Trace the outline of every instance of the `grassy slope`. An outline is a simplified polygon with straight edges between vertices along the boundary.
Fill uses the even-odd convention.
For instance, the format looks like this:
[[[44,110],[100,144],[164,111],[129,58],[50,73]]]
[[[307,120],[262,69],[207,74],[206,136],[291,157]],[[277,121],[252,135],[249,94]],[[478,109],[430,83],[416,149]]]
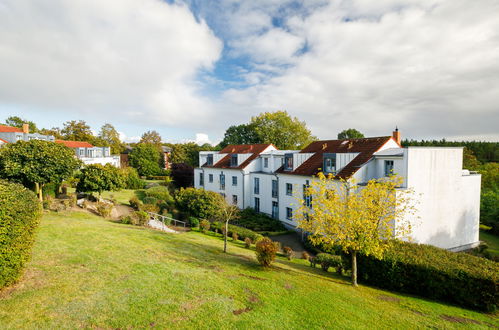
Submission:
[[[142,228],[113,223],[85,213],[68,214],[48,214],[43,219],[31,262],[23,279],[16,287],[0,292],[0,323],[3,328],[72,328],[76,327],[123,328],[133,327],[232,328],[386,328],[431,327],[445,328],[466,327],[485,327],[487,323],[499,325],[498,318],[446,305],[366,287],[353,288],[343,279],[333,274],[311,269],[301,260],[290,262],[280,259],[272,271],[264,271],[254,261],[254,252],[231,244],[227,256],[221,252],[222,240],[194,232],[173,235]],[[461,323],[445,320],[443,315],[476,320],[481,323]]]
[[[485,241],[488,245],[489,246],[488,251],[492,254],[499,256],[499,237],[493,234],[488,233],[482,230],[480,232],[480,240]]]

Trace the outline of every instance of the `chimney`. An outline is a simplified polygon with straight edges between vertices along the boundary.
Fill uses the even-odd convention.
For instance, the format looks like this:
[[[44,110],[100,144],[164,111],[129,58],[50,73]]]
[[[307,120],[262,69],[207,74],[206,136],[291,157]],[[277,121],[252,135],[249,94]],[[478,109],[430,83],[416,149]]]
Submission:
[[[25,123],[24,123],[22,127],[23,133],[28,134],[29,134],[29,124]]]
[[[401,145],[401,137],[400,133],[398,129],[398,128],[397,126],[394,132],[393,130],[392,136],[395,141],[400,145]]]

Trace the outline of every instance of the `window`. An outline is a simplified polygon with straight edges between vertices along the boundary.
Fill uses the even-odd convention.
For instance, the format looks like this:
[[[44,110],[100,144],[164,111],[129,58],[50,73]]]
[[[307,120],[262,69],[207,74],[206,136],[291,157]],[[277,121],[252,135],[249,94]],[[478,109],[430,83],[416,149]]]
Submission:
[[[309,188],[309,180],[306,180],[306,184],[303,185],[303,191],[304,201],[304,205],[310,208],[312,207],[312,197],[311,195],[307,195],[307,188]]]
[[[203,186],[204,184],[204,175],[205,174],[201,173],[200,172],[199,181],[200,186]]]
[[[272,180],[272,196],[273,198],[277,198],[278,196],[278,181],[276,180]]]
[[[237,186],[237,176],[232,176],[232,184],[233,186]]]
[[[289,171],[293,170],[293,155],[291,154],[286,154],[284,160],[284,170]]]
[[[213,165],[213,154],[208,154],[207,156],[207,160],[206,165],[211,166]]]
[[[238,165],[237,166],[238,161],[238,157],[237,154],[233,154],[235,155],[231,155],[230,164],[231,167],[237,167]]]
[[[220,174],[220,190],[225,190],[225,176],[222,172],[222,174]]]
[[[278,202],[274,201],[272,203],[272,218],[277,219],[278,217]]]
[[[268,163],[269,159],[268,158],[264,158],[264,167],[267,168],[268,168]]]
[[[290,183],[286,183],[286,195],[291,196],[292,196],[292,184]]]
[[[333,175],[336,171],[336,154],[329,153],[325,153],[323,156],[323,169],[324,173],[333,173]]]
[[[292,220],[292,208],[288,207],[286,209],[286,219],[291,220]]]
[[[260,212],[260,200],[259,198],[255,198],[254,201],[254,208],[256,212]]]
[[[259,178],[254,178],[254,194],[259,194]]]
[[[81,148],[80,150],[79,148],[79,155],[80,157],[84,157],[85,155],[85,149]]]
[[[232,195],[232,203],[235,205],[237,205],[238,200],[238,196],[236,195]]]
[[[394,161],[392,160],[385,160],[385,176],[389,176],[394,174],[393,171],[394,165]]]
[[[209,182],[212,183],[213,183],[213,174],[209,174]]]

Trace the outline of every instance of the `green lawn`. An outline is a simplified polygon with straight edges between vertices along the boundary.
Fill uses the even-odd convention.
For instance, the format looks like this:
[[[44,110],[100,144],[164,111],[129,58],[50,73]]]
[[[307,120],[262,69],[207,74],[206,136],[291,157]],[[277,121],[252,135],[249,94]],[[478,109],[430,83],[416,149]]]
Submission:
[[[223,254],[221,239],[195,232],[179,234],[167,234],[148,229],[114,223],[86,213],[60,214],[45,214],[38,232],[32,260],[19,284],[0,293],[0,328],[161,328],[232,328],[245,329],[276,328],[290,329],[351,328],[485,328],[491,325],[499,326],[497,317],[430,301],[362,286],[353,289],[344,278],[306,266],[302,259],[291,262],[279,258],[273,270],[262,270],[256,263],[253,251],[231,243],[228,254]]]
[[[487,243],[489,252],[494,255],[499,256],[499,237],[493,234],[488,233],[482,230],[480,232],[480,240],[484,241]]]

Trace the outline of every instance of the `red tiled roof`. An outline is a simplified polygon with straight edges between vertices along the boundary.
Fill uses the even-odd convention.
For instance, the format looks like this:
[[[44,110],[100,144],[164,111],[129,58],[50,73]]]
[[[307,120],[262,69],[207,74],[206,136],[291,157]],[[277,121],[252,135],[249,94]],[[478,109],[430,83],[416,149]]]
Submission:
[[[209,166],[203,165],[203,167],[223,168],[236,169],[244,169],[253,160],[261,153],[270,146],[274,146],[271,144],[253,144],[249,145],[229,145],[222,149],[219,153],[223,154],[227,153],[228,154],[215,164],[213,166]],[[249,153],[253,154],[243,162],[236,167],[230,166],[231,154],[245,154]]]
[[[62,144],[70,148],[90,148],[94,147],[94,146],[87,142],[79,141],[73,141],[59,140],[55,140],[56,143]]]
[[[356,139],[332,140],[314,141],[299,153],[314,153],[312,156],[292,172],[286,172],[281,168],[278,172],[282,173],[309,176],[316,175],[323,168],[323,153],[360,153],[335,176],[336,179],[346,179],[352,176],[364,164],[372,158],[373,154],[377,151],[393,137],[386,136],[380,137]]]
[[[23,131],[22,129],[15,127],[8,126],[4,125],[0,125],[0,132],[18,132],[22,133]]]
[[[8,143],[9,142],[0,138],[0,142]]]

